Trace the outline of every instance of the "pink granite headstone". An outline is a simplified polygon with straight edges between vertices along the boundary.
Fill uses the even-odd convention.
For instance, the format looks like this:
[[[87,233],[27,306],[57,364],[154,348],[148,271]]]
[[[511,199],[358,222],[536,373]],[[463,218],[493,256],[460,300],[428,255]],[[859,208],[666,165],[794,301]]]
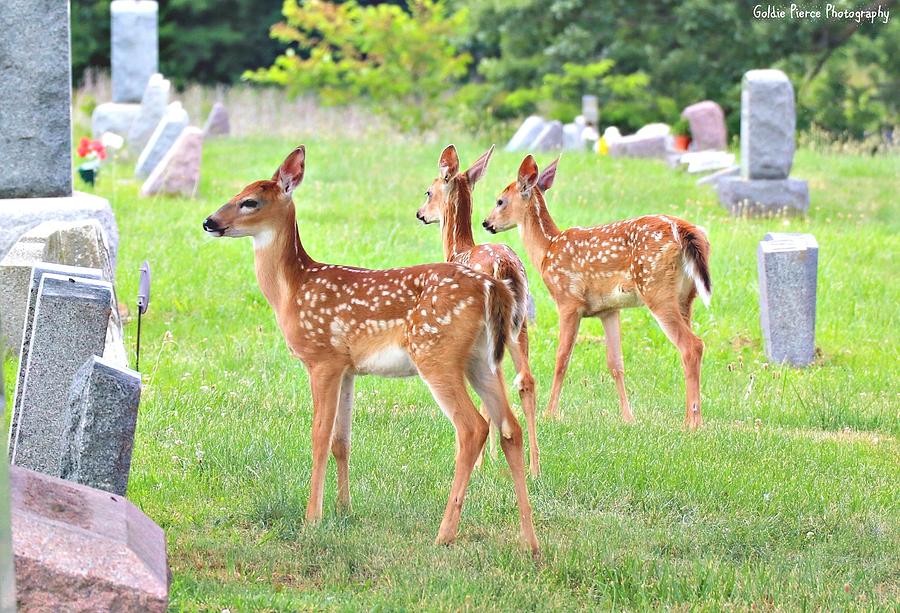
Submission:
[[[176,141],[160,162],[153,170],[141,188],[140,195],[148,196],[160,193],[175,194],[191,197],[195,195],[199,181],[202,155],[203,135],[202,130],[196,127],[186,127]]]
[[[213,105],[204,128],[204,134],[207,137],[224,136],[230,135],[230,122],[228,112],[225,106],[221,102],[217,102]]]
[[[685,108],[681,115],[689,122],[692,141],[692,149],[696,151],[711,150],[725,150],[727,146],[727,129],[723,109],[715,102],[706,100],[691,105]]]
[[[162,529],[125,498],[19,467],[10,466],[13,545],[18,606],[20,610],[51,611],[129,611],[163,612],[167,610],[169,583],[165,537]]]

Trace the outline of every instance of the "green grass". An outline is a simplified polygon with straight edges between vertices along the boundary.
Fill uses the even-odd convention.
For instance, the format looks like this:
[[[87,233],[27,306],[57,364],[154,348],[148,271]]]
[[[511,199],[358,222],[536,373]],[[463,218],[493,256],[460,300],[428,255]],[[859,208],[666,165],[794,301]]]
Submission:
[[[809,180],[813,202],[808,219],[733,220],[717,205],[714,192],[660,163],[565,155],[548,203],[559,225],[589,225],[647,213],[678,215],[708,228],[712,246],[713,303],[710,310],[696,305],[695,328],[706,344],[703,368],[704,429],[693,435],[682,432],[683,383],[679,357],[645,309],[624,311],[622,324],[627,383],[638,424],[621,424],[614,385],[606,370],[601,325],[592,319],[583,323],[562,398],[562,421],[539,420],[543,475],[529,483],[543,559],[537,564],[518,548],[516,506],[504,462],[489,462],[473,476],[457,543],[448,548],[432,546],[453,472],[453,432],[420,380],[360,379],[357,386],[351,478],[354,506],[351,516],[336,515],[333,463],[329,468],[324,522],[309,527],[302,522],[309,488],[311,408],[306,373],[290,356],[254,278],[250,239],[213,241],[202,234],[201,220],[249,181],[269,176],[296,142],[261,138],[207,142],[199,199],[140,198],[126,165],[104,175],[96,191],[112,200],[122,235],[118,276],[119,298],[133,303],[139,264],[146,257],[153,267],[155,289],[143,333],[144,390],[128,496],[166,530],[173,576],[172,606],[178,610],[435,609],[449,610],[610,609],[893,609],[900,598],[900,443],[898,231],[899,159],[798,154],[793,174]],[[419,225],[414,215],[436,170],[441,143],[308,140],[307,178],[295,194],[301,235],[312,256],[327,262],[386,268],[441,259],[439,231]],[[756,244],[767,230],[812,231],[820,244],[816,365],[800,370],[768,365],[762,351],[757,298]],[[541,411],[547,400],[556,344],[557,316],[546,290],[528,263],[537,310],[531,350]],[[475,194],[476,216],[485,215],[499,190],[513,179],[521,156],[499,152]],[[465,166],[490,144],[457,143]],[[524,254],[516,232],[495,236]]]

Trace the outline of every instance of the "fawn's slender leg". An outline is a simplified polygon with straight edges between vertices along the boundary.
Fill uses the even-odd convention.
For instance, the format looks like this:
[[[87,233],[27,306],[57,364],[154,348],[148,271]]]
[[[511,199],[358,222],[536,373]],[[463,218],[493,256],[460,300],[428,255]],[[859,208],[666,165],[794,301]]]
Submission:
[[[634,423],[634,419],[627,396],[624,381],[624,364],[621,346],[620,323],[620,315],[618,310],[604,312],[601,316],[606,341],[607,365],[609,370],[615,381],[620,401],[620,410],[622,418],[626,423]]]
[[[510,408],[503,381],[491,375],[485,364],[473,364],[467,371],[468,379],[488,410],[490,417],[500,432],[500,440],[513,480],[520,517],[520,537],[535,557],[539,554],[539,546],[534,530],[531,506],[528,495],[524,469],[524,457],[522,429]]]
[[[351,499],[349,481],[349,459],[351,448],[352,413],[354,397],[354,374],[348,371],[342,377],[331,448],[337,467],[337,507],[348,513],[351,508]]]
[[[324,483],[327,464],[327,458],[333,432],[343,370],[336,371],[332,368],[310,369],[310,377],[313,401],[312,446],[312,466],[310,484],[310,494],[306,516],[307,522],[316,523],[322,518]]]
[[[686,398],[686,411],[684,427],[691,430],[696,429],[702,425],[700,388],[701,363],[704,346],[702,340],[693,333],[689,325],[685,320],[682,312],[679,308],[666,306],[657,308],[651,307],[651,311],[669,340],[677,347],[681,355],[685,376]]]
[[[529,446],[529,464],[530,474],[535,477],[540,476],[539,453],[535,415],[536,409],[536,397],[535,382],[529,366],[529,343],[527,329],[527,324],[523,323],[517,342],[508,344],[508,349],[516,368],[517,373],[515,384],[518,390],[528,428]]]
[[[487,450],[492,460],[496,460],[498,457],[496,442],[496,430],[494,425],[490,422],[486,407],[482,404],[479,409],[479,413],[486,422],[489,423],[489,431],[485,446],[479,453],[476,462],[475,467],[480,468],[483,462],[485,451]]]
[[[462,373],[446,372],[424,372],[420,367],[420,374],[428,385],[435,399],[452,422],[456,432],[457,447],[455,472],[445,512],[436,539],[436,544],[450,544],[455,540],[467,486],[478,455],[483,448],[488,434],[488,425],[478,412],[468,395]]]
[[[559,342],[557,351],[555,368],[549,404],[545,412],[545,416],[556,417],[558,413],[559,397],[574,346],[580,322],[581,316],[577,309],[561,309],[559,315]]]

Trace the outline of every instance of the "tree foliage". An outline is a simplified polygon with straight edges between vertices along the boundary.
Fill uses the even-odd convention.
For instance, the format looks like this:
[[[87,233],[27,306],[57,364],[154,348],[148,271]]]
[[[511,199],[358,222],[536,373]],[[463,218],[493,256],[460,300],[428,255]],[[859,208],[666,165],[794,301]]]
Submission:
[[[632,79],[646,79],[643,92],[660,111],[670,108],[671,116],[657,116],[657,120],[675,121],[678,111],[688,104],[707,98],[718,101],[725,108],[732,131],[738,129],[741,75],[749,69],[775,66],[786,71],[797,88],[800,127],[816,123],[843,135],[859,137],[897,119],[898,62],[894,61],[900,42],[896,16],[887,24],[857,23],[832,19],[754,19],[752,2],[721,2],[717,0],[658,0],[649,4],[624,0],[462,0],[470,10],[473,27],[465,48],[476,58],[473,79],[480,82],[482,98],[499,118],[507,115],[509,104],[523,97],[522,90],[544,88],[546,75],[564,75],[567,65],[591,65],[602,59],[614,62],[610,75],[632,75]],[[616,108],[602,108],[602,121],[634,129],[644,120],[642,116],[621,117]],[[862,3],[837,0],[838,8],[856,8]],[[889,8],[897,2],[884,0],[879,3]],[[558,101],[545,99],[550,107]]]
[[[246,78],[257,82],[272,83],[286,87],[290,93],[315,92],[325,103],[340,104],[355,101],[369,102],[385,111],[404,126],[424,127],[438,112],[437,103],[459,78],[465,75],[471,56],[457,51],[452,39],[462,30],[465,23],[465,12],[450,13],[443,2],[436,0],[413,0],[405,7],[386,4],[363,6],[353,1],[337,4],[320,0],[286,0],[283,7],[284,21],[272,27],[272,36],[289,47],[271,66],[246,73]]]

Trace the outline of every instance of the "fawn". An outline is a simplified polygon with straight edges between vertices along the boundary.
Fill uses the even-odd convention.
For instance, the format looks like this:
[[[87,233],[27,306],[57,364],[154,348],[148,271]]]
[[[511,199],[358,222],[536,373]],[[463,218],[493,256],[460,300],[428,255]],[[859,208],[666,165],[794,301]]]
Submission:
[[[711,291],[711,283],[708,265],[710,245],[703,230],[685,221],[664,215],[651,215],[589,228],[575,227],[560,231],[549,214],[543,194],[554,182],[558,158],[540,174],[534,158],[529,154],[521,163],[516,180],[502,191],[483,225],[492,234],[518,226],[528,256],[542,278],[557,306],[560,322],[555,370],[547,414],[557,416],[560,392],[582,317],[598,316],[603,324],[607,348],[607,365],[616,383],[622,418],[629,423],[634,420],[626,394],[621,346],[619,309],[646,305],[670,340],[680,351],[686,382],[686,406],[685,427],[691,430],[701,426],[700,370],[704,343],[691,330],[692,303],[698,294],[708,307]]]
[[[527,312],[529,298],[525,270],[521,261],[512,249],[502,244],[475,244],[472,232],[472,192],[476,183],[484,176],[493,151],[493,146],[464,172],[459,172],[460,165],[456,148],[451,144],[444,149],[439,158],[439,175],[426,191],[426,202],[417,210],[417,218],[425,224],[441,223],[443,250],[446,261],[465,265],[477,271],[482,271],[501,281],[508,281],[511,287],[523,290],[516,298],[520,312]],[[528,427],[530,472],[534,477],[539,475],[539,452],[536,434],[535,411],[535,385],[528,361],[528,346],[527,321],[523,321],[517,340],[506,344],[517,372],[514,383],[518,390]],[[490,438],[492,456],[496,456],[493,432],[491,427]],[[497,368],[497,375],[504,387],[502,369]]]
[[[202,223],[205,231],[217,237],[253,236],[256,276],[292,354],[304,364],[309,375],[313,401],[311,482],[306,518],[311,524],[321,520],[325,472],[329,447],[337,463],[339,508],[350,509],[349,463],[354,377],[365,373],[389,377],[420,375],[455,428],[457,448],[454,479],[436,543],[449,544],[455,539],[466,489],[474,464],[488,435],[488,426],[469,398],[465,385],[467,379],[486,406],[488,414],[501,433],[501,444],[512,475],[519,511],[522,537],[535,556],[539,552],[525,480],[522,432],[495,373],[507,340],[517,333],[522,317],[511,292],[502,282],[455,264],[442,263],[384,270],[373,270],[318,263],[307,254],[300,240],[292,194],[305,175],[305,149],[303,145],[290,153],[270,180],[252,182]]]

